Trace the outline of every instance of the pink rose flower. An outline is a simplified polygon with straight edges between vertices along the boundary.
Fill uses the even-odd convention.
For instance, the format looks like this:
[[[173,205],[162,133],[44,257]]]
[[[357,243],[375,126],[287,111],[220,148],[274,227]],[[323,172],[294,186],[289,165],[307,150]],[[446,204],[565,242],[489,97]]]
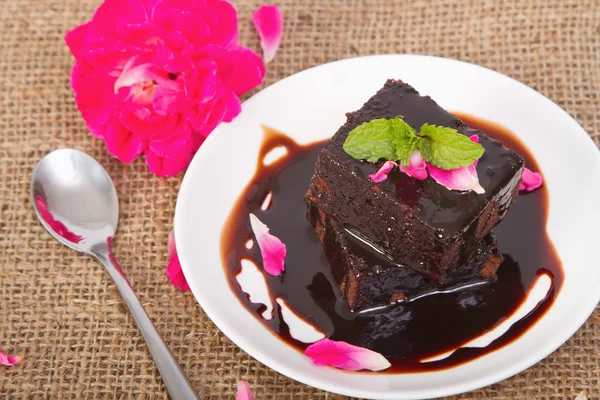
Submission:
[[[232,5],[222,0],[104,0],[91,21],[72,30],[64,38],[76,60],[72,73],[71,80],[77,106],[92,134],[103,139],[109,152],[123,162],[129,163],[143,153],[151,172],[164,176],[173,176],[185,169],[204,140],[221,121],[230,122],[241,110],[240,95],[262,83],[265,72],[264,64],[260,56],[237,43],[237,15]]]

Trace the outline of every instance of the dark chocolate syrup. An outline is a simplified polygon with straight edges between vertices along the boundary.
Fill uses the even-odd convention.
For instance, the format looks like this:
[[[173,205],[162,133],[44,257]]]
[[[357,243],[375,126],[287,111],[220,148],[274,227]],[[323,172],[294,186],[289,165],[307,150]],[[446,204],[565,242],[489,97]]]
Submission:
[[[464,289],[448,293],[435,293],[410,302],[401,302],[378,311],[354,313],[349,310],[340,293],[320,243],[307,219],[307,210],[304,200],[322,142],[302,146],[280,133],[265,127],[265,135],[255,175],[236,203],[223,230],[221,241],[222,256],[231,288],[248,310],[272,331],[301,352],[307,345],[292,338],[276,303],[274,319],[267,321],[260,316],[265,306],[250,303],[236,280],[242,257],[254,260],[259,268],[262,264],[258,246],[247,249],[244,244],[253,237],[247,214],[254,213],[287,245],[286,270],[280,277],[267,276],[267,284],[273,297],[282,298],[292,310],[332,339],[344,341],[382,353],[393,365],[385,372],[409,372],[438,370],[455,366],[486,354],[518,338],[548,310],[561,287],[563,276],[560,260],[546,232],[548,194],[545,186],[534,192],[520,195],[504,219],[494,230],[504,259],[495,280],[484,285],[467,285]],[[509,331],[484,348],[461,348],[445,359],[424,363],[419,360],[454,349],[491,329],[513,313],[525,299],[527,293],[541,273],[552,278],[552,285],[547,295],[532,312],[511,327]],[[466,115],[459,115],[472,128],[478,129],[522,155],[529,169],[540,171],[535,159],[517,137],[501,126]],[[288,154],[266,167],[262,161],[271,150],[280,146],[287,148]],[[272,196],[270,207],[263,211],[261,206],[269,192]]]

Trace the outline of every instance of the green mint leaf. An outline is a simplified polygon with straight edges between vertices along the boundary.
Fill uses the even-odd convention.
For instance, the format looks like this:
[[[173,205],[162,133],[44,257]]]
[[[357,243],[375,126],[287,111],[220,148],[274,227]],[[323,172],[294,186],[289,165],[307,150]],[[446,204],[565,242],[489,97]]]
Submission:
[[[428,162],[437,167],[447,170],[464,167],[470,165],[481,157],[484,152],[484,148],[480,145],[472,141],[466,136],[461,134],[454,129],[450,128],[424,124],[421,128],[419,141],[417,145],[423,158]]]
[[[405,140],[399,141],[396,148],[396,159],[399,160],[404,167],[408,167],[410,159],[411,154],[417,147],[419,139],[416,135]]]
[[[407,124],[399,117],[392,119],[376,119],[362,124],[350,132],[343,146],[345,152],[354,158],[366,160],[370,162],[375,162],[381,159],[390,160],[395,160],[399,159],[398,148],[404,149],[408,146],[407,142],[418,140],[414,129]],[[405,154],[406,150],[400,150],[401,155]]]
[[[391,120],[389,120],[398,137],[395,143],[396,147],[395,156],[396,154],[395,160],[399,160],[405,168],[409,165],[410,156],[415,149],[419,139],[416,134],[415,130],[402,119],[398,117]]]

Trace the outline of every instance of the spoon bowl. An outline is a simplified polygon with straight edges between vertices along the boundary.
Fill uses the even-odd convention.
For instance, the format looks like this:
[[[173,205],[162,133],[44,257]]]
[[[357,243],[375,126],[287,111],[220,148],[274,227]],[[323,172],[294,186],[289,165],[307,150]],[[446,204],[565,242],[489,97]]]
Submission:
[[[111,244],[117,228],[119,211],[117,194],[112,181],[101,165],[90,156],[80,151],[72,149],[61,149],[50,153],[43,158],[34,169],[30,190],[33,206],[37,216],[45,227],[57,240],[71,248],[96,258],[105,268],[111,277],[129,309],[147,344],[172,400],[197,400],[198,398],[191,384],[181,369],[138,299],[111,251]]]
[[[41,160],[34,169],[31,190],[34,208],[38,217],[44,226],[62,243],[78,251],[91,254],[93,246],[102,243],[113,237],[117,229],[119,209],[116,191],[111,179],[102,166],[86,153],[72,149],[60,149],[50,153]]]

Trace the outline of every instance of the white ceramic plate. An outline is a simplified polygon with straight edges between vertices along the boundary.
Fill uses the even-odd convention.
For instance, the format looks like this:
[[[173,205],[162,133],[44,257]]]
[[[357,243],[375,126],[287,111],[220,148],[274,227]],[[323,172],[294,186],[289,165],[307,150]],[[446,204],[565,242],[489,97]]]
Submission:
[[[265,365],[295,380],[335,393],[373,399],[422,399],[460,393],[488,385],[509,377],[531,366],[559,347],[583,324],[600,300],[600,254],[596,249],[600,240],[600,153],[583,129],[561,108],[534,90],[497,72],[463,62],[433,57],[406,55],[388,55],[350,59],[327,64],[298,73],[267,88],[244,103],[241,114],[231,124],[221,124],[203,145],[191,163],[182,184],[176,207],[175,232],[178,250],[184,273],[194,295],[206,313],[233,342]],[[550,197],[550,209],[547,229],[562,261],[565,274],[564,284],[550,311],[518,340],[496,351],[463,365],[442,371],[411,374],[357,374],[313,365],[310,360],[272,334],[244,308],[228,286],[220,256],[220,234],[232,206],[253,174],[263,134],[260,125],[264,124],[282,131],[302,144],[330,137],[345,120],[345,112],[357,109],[382,86],[387,78],[399,78],[409,83],[424,95],[429,95],[444,108],[500,123],[518,135],[534,154],[543,172]]]

